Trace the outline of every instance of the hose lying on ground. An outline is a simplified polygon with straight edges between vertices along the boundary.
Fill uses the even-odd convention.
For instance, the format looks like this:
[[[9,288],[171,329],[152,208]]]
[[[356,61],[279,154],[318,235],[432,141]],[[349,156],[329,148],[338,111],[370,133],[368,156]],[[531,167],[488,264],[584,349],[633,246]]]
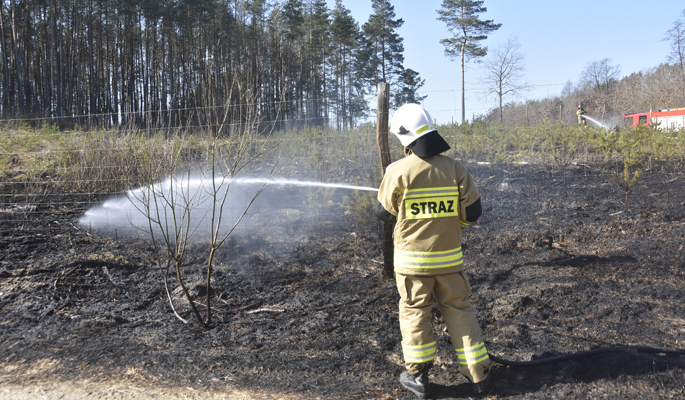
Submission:
[[[685,349],[674,349],[658,348],[639,346],[619,346],[617,347],[613,347],[601,348],[545,358],[527,361],[513,361],[504,359],[493,355],[489,355],[490,360],[497,363],[508,366],[523,367],[535,366],[548,363],[562,361],[590,356],[605,353],[623,351],[632,351],[667,354],[678,355],[685,355]]]

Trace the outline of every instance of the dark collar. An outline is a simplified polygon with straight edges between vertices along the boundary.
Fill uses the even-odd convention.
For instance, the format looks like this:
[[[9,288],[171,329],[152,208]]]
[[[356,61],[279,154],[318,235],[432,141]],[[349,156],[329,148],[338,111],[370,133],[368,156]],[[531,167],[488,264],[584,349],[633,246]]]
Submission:
[[[441,137],[437,131],[432,131],[423,135],[413,142],[408,146],[414,154],[420,157],[427,157],[439,154],[450,149],[450,147],[446,141]]]

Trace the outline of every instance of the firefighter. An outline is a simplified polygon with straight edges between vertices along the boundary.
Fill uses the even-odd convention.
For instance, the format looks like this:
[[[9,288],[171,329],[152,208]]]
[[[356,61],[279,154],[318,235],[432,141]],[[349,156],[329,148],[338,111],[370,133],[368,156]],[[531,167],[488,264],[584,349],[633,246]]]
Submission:
[[[583,116],[587,114],[585,110],[582,106],[582,104],[578,104],[577,117],[578,115],[578,125],[581,126],[585,126],[587,125],[587,121]]]
[[[477,220],[481,214],[481,204],[478,191],[469,172],[456,160],[440,154],[451,148],[434,127],[430,115],[419,104],[406,104],[398,109],[392,118],[390,131],[397,136],[404,147],[406,157],[389,165],[380,186],[374,214],[385,221],[394,224],[394,264],[396,283],[400,295],[399,319],[402,336],[402,347],[406,369],[399,378],[403,387],[420,397],[428,396],[430,389],[428,373],[433,364],[436,352],[436,340],[431,325],[434,297],[444,319],[460,364],[459,372],[469,380],[478,394],[485,393],[490,381],[489,367],[490,361],[473,308],[467,300],[471,292],[463,267],[461,244],[461,229]]]

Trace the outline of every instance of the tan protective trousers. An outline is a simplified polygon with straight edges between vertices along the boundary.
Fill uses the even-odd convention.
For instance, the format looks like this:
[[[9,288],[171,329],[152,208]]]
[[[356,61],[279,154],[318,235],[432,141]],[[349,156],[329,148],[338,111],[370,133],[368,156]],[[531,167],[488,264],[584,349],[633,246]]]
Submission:
[[[474,310],[467,300],[472,292],[464,273],[460,271],[456,273],[432,276],[409,276],[396,273],[396,283],[400,295],[399,310],[399,318],[406,369],[411,374],[417,374],[422,365],[428,362],[432,363],[436,352],[436,343],[431,324],[434,294],[448,330],[453,345],[457,352],[460,365],[459,372],[475,383],[485,380],[485,369],[489,366],[490,362],[482,337],[481,329],[477,323]]]

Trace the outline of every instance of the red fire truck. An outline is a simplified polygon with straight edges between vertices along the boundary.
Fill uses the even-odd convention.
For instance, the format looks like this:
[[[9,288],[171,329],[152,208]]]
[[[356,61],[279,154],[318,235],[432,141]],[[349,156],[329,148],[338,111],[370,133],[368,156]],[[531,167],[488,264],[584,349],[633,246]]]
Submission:
[[[652,111],[641,113],[630,113],[624,115],[624,121],[626,125],[634,128],[640,125],[650,125],[650,123],[659,124],[658,127],[664,130],[671,131],[685,128],[685,107],[676,109]]]

